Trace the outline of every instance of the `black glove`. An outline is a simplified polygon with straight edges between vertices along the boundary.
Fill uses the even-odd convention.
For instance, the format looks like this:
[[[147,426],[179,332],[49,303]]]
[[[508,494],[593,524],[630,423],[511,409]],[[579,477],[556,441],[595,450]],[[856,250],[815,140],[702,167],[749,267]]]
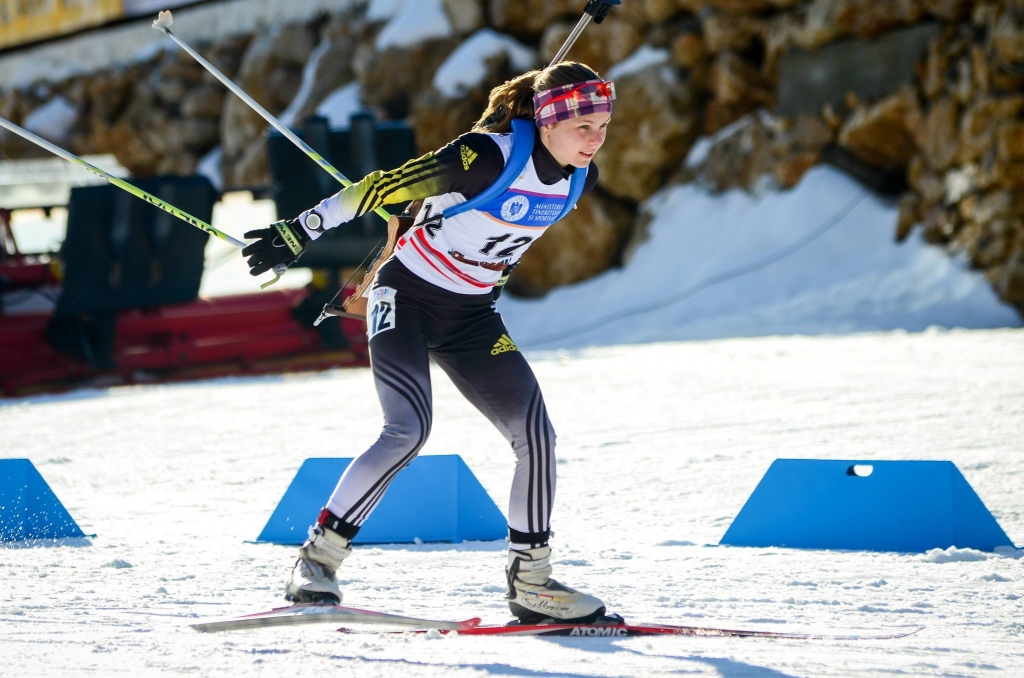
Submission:
[[[251,275],[257,276],[272,269],[278,271],[280,266],[288,267],[297,260],[311,239],[296,219],[275,222],[266,228],[250,231],[244,234],[245,239],[257,239],[257,241],[249,244],[242,251],[242,256],[247,257]]]

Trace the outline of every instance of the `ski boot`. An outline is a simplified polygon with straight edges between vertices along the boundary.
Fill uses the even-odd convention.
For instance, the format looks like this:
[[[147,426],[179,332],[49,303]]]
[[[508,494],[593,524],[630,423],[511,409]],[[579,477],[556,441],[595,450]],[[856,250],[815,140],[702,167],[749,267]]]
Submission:
[[[606,608],[602,601],[591,595],[581,593],[550,578],[552,570],[550,563],[551,549],[547,546],[524,550],[510,550],[506,570],[508,591],[507,596],[512,614],[518,618],[520,624],[566,623],[592,623],[600,621],[604,616]]]
[[[285,588],[285,599],[297,603],[311,603],[340,604],[343,596],[336,580],[336,570],[351,553],[350,540],[336,533],[324,525],[316,524],[309,529],[309,537],[299,551],[299,557],[294,566]]]

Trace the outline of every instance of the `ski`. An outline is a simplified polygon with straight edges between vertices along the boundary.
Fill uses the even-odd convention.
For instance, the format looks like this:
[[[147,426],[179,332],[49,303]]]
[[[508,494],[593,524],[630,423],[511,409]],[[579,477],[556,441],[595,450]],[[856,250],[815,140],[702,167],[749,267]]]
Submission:
[[[597,637],[610,638],[671,635],[676,636],[789,639],[794,640],[830,640],[837,641],[886,640],[904,638],[920,632],[924,627],[886,634],[823,634],[807,632],[781,632],[762,630],[750,630],[658,624],[599,623],[593,624],[538,624],[528,625],[513,623],[504,626],[478,625],[462,629],[438,630],[443,634],[455,632],[462,636],[529,636],[552,637]],[[360,633],[365,631],[341,628],[340,633]],[[425,633],[420,630],[416,633]]]
[[[259,627],[321,623],[343,623],[397,626],[421,630],[464,631],[479,625],[481,620],[477,618],[460,621],[432,620],[359,609],[337,605],[314,603],[303,603],[239,616],[206,620],[191,624],[191,628],[201,632],[218,632]]]
[[[458,631],[460,635],[518,636],[609,637],[629,637],[667,635],[707,637],[744,637],[807,640],[879,640],[901,638],[919,632],[920,628],[907,632],[881,635],[833,635],[795,632],[780,632],[761,630],[748,630],[705,627],[677,626],[661,624],[554,624],[491,626],[480,626]]]

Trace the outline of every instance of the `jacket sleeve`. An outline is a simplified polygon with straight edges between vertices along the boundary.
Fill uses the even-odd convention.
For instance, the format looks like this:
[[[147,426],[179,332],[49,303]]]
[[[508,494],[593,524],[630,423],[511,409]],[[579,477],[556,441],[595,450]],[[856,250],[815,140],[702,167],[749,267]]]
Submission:
[[[336,227],[385,205],[401,203],[454,192],[461,193],[467,200],[481,192],[496,180],[504,165],[504,157],[498,145],[486,134],[467,133],[439,150],[410,161],[395,170],[373,172],[357,183],[324,200],[312,209],[302,213],[299,220],[305,228],[307,216],[314,211],[318,214],[325,230]],[[314,239],[323,232],[306,228],[307,233]]]

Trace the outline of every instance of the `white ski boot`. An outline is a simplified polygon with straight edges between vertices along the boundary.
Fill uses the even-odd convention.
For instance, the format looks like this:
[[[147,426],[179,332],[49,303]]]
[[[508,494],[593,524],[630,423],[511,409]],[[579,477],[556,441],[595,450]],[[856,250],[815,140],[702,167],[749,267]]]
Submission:
[[[509,606],[512,613],[524,624],[535,624],[553,621],[587,623],[599,620],[605,614],[605,604],[592,595],[581,593],[550,578],[552,570],[550,563],[551,549],[547,546],[525,550],[510,550],[506,573],[507,577]]]
[[[315,602],[341,604],[342,594],[336,580],[336,571],[344,559],[351,555],[350,540],[317,523],[309,529],[309,537],[299,551],[299,557],[294,566],[285,588],[285,599],[297,603],[306,603]]]

